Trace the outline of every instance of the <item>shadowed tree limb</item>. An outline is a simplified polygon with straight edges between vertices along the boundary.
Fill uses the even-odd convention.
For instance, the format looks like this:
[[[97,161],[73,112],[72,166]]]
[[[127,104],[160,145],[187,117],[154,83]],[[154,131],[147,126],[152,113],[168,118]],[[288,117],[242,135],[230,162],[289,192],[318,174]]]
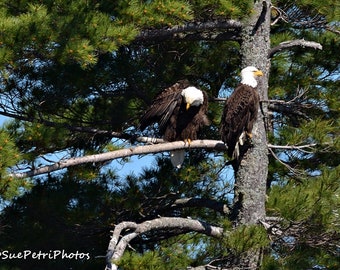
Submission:
[[[189,22],[183,25],[179,25],[171,27],[167,27],[159,29],[152,29],[144,30],[135,38],[135,42],[156,41],[174,40],[178,39],[183,40],[236,40],[240,38],[240,30],[242,26],[241,21],[229,19],[231,20],[216,20],[205,22],[193,21],[195,22]]]
[[[170,208],[194,207],[204,207],[209,208],[221,213],[222,214],[228,214],[230,213],[230,209],[228,205],[220,201],[203,198],[179,198],[181,199],[177,199],[171,204]]]

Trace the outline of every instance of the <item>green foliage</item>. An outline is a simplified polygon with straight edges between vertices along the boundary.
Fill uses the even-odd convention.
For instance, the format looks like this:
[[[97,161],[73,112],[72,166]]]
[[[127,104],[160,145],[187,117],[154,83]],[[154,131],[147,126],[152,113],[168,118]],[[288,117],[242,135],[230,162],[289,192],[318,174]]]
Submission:
[[[306,269],[311,269],[317,266],[319,266],[321,270],[323,268],[331,270],[335,270],[339,269],[340,264],[337,256],[333,256],[326,252],[320,249],[309,249],[308,247],[304,247],[294,251],[287,250],[283,257],[278,257],[277,255],[275,259],[273,255],[268,255],[264,257],[263,264],[260,270],[275,270]]]
[[[157,270],[166,269],[161,267],[163,266],[161,265],[166,265],[162,260],[162,259],[156,252],[150,251],[145,253],[142,256],[133,252],[126,252],[121,260],[117,263],[121,268],[122,269],[129,269],[134,270],[141,269],[148,269]]]
[[[138,270],[156,270],[179,269],[183,269],[189,265],[190,265],[190,260],[187,256],[187,250],[183,250],[182,245],[176,245],[170,249],[164,248],[159,251],[150,251],[146,252],[142,255],[135,252],[126,252],[122,258],[117,264],[121,269]]]
[[[76,1],[39,1],[39,3],[35,3],[23,1],[19,3],[14,3],[10,6],[6,5],[1,5],[0,11],[2,15],[0,21],[1,30],[0,34],[1,38],[1,43],[0,64],[2,65],[10,63],[15,66],[15,61],[22,60],[16,56],[20,52],[20,57],[25,57],[29,59],[33,59],[38,55],[43,58],[48,58],[53,59],[62,63],[77,62],[83,68],[87,68],[98,62],[98,51],[105,52],[117,50],[119,45],[127,44],[136,36],[137,32],[135,28],[127,24],[121,25],[113,21],[107,13],[100,12],[96,4],[92,5],[86,1],[80,0]]]
[[[0,129],[0,168],[1,174],[3,174],[7,168],[16,164],[16,163],[20,158],[20,156],[15,144],[13,140],[8,133],[4,129]]]
[[[262,226],[254,225],[250,225],[246,226],[242,225],[236,228],[227,234],[224,239],[224,243],[227,249],[238,256],[249,251],[252,251],[267,247],[269,244],[269,240],[267,234],[265,230]]]
[[[135,23],[140,27],[144,26],[153,27],[161,26],[166,25],[170,26],[178,24],[181,24],[186,21],[193,19],[191,8],[187,1],[172,1],[168,0],[164,1],[157,1],[144,2],[138,1],[128,1],[126,4],[124,0],[122,3],[123,9],[122,7],[121,13],[125,15],[124,24],[126,21]]]
[[[303,0],[299,1],[291,1],[294,3],[298,5],[302,8],[307,10],[312,14],[321,14],[325,16],[328,21],[336,21],[340,19],[340,12],[339,14],[340,9],[339,5],[333,1],[329,0],[322,2],[315,0]]]
[[[209,1],[199,0],[189,1],[194,4],[195,15],[198,17],[210,16],[215,15],[215,17],[238,18],[243,18],[251,13],[252,1],[244,0],[240,1],[230,0],[219,0]]]
[[[19,179],[9,174],[9,168],[14,165],[20,160],[21,156],[17,148],[13,139],[7,131],[3,129],[0,129],[0,201],[1,205],[5,201],[9,201],[15,197],[15,196],[22,195],[23,192],[30,189],[31,185],[30,181],[23,179]]]
[[[269,199],[267,203],[267,207],[269,211],[278,216],[278,214],[287,220],[297,221],[308,220],[313,223],[317,224],[322,227],[324,231],[333,230],[340,232],[339,216],[340,196],[340,186],[339,184],[340,170],[339,166],[333,169],[324,169],[320,172],[320,176],[316,176],[306,180],[301,183],[295,183],[291,182],[284,185],[276,185],[272,187],[269,195]]]

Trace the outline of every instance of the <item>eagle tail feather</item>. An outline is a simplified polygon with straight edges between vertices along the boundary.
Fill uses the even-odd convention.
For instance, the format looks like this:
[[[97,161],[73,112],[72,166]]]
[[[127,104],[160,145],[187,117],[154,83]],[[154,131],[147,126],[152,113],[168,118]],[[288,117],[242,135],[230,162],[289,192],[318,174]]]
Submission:
[[[243,146],[247,140],[247,136],[246,132],[242,132],[240,136],[235,145],[235,146],[232,156],[233,159],[238,159],[240,155],[240,146]]]
[[[174,150],[170,152],[170,156],[171,162],[174,168],[181,168],[182,165],[184,161],[185,155],[185,150]]]

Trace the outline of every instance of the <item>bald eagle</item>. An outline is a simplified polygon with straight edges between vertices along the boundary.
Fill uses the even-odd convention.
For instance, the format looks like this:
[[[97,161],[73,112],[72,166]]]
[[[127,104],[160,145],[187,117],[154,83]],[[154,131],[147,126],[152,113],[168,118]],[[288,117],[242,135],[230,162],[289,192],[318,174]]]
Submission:
[[[209,125],[209,121],[207,115],[206,115],[208,107],[208,98],[205,92],[191,85],[188,80],[180,80],[157,95],[152,102],[151,106],[146,111],[140,120],[140,129],[143,130],[148,126],[154,123],[158,123],[159,134],[163,136],[164,140],[171,142],[174,141],[184,141],[190,144],[191,140],[197,139],[198,132],[204,125]],[[174,167],[180,168],[184,158],[185,152],[181,150],[171,151],[171,160]]]
[[[241,83],[236,88],[229,98],[226,100],[221,121],[221,133],[222,141],[226,144],[228,148],[227,152],[229,157],[233,159],[238,159],[240,152],[239,146],[244,144],[244,142],[252,139],[252,131],[255,120],[256,122],[259,105],[259,95],[256,88],[257,86],[257,82],[256,77],[263,75],[263,72],[252,66],[248,66],[241,71]]]

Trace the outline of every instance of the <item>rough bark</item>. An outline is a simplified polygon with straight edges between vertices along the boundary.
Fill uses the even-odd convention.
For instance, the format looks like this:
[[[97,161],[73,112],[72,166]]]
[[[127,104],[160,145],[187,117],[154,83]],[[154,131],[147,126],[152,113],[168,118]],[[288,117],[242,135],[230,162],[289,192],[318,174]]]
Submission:
[[[235,176],[235,195],[234,199],[235,215],[235,226],[257,224],[260,220],[265,218],[265,209],[266,183],[268,171],[268,165],[267,144],[265,124],[267,111],[266,104],[262,104],[258,115],[259,115],[253,129],[253,146],[248,149],[238,167]],[[241,51],[242,59],[242,67],[249,66],[255,66],[263,71],[264,75],[259,81],[258,89],[261,100],[268,100],[268,94],[267,94],[270,63],[268,57],[268,53],[270,49],[270,7],[271,3],[268,1],[256,1],[252,15],[245,23],[241,33],[242,39]],[[235,267],[242,269],[257,269],[260,261],[261,252],[258,250],[250,252],[237,260]]]

